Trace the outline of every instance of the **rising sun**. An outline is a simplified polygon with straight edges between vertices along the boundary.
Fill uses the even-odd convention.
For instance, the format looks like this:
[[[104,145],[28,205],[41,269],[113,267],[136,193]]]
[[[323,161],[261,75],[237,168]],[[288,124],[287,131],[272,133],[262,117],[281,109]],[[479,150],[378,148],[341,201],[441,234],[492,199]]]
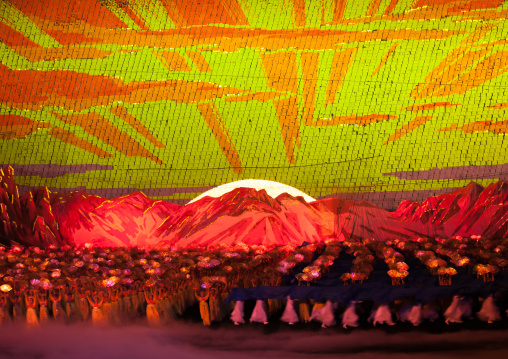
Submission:
[[[246,180],[242,180],[221,185],[203,193],[189,202],[190,203],[194,202],[204,197],[211,197],[216,198],[237,188],[252,188],[258,190],[264,189],[270,197],[275,198],[284,192],[294,197],[300,196],[304,198],[306,202],[310,202],[315,201],[315,199],[295,188],[285,184],[273,181],[253,179],[248,179]]]

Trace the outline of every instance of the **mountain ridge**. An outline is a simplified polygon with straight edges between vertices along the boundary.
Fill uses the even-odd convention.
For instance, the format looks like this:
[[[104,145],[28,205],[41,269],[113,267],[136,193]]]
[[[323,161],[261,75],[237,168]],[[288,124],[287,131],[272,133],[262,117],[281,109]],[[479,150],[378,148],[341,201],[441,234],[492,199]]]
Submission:
[[[66,194],[54,193],[43,187],[26,193],[20,199],[11,168],[0,170],[0,243],[4,245],[19,244],[30,246],[68,245],[81,246],[90,243],[97,246],[152,246],[163,244],[178,247],[196,247],[243,242],[249,244],[278,245],[290,244],[299,245],[305,241],[311,243],[333,239],[346,240],[352,237],[371,238],[382,240],[397,238],[406,239],[424,236],[443,237],[480,235],[486,237],[508,237],[508,181],[500,181],[490,184],[485,188],[473,182],[466,186],[451,192],[427,198],[424,202],[402,201],[395,212],[390,212],[365,201],[358,202],[330,197],[308,203],[301,197],[283,193],[274,198],[269,196],[266,191],[249,188],[237,188],[217,198],[205,197],[184,206],[169,203],[162,200],[152,200],[140,191],[112,199],[91,195],[81,190]]]

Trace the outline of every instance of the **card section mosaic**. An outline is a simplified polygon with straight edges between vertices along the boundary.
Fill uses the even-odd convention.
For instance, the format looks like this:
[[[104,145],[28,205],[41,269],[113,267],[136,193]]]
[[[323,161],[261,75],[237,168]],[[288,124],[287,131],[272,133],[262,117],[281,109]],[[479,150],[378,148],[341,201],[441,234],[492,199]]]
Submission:
[[[255,178],[283,182],[318,198],[333,196],[368,200],[386,209],[394,209],[402,199],[419,200],[464,186],[473,180],[484,186],[506,177],[508,147],[504,137],[507,131],[508,2],[500,0],[478,1],[422,0],[134,0],[130,1],[98,0],[0,0],[0,164],[12,166],[21,192],[46,185],[51,191],[68,192],[78,189],[109,198],[140,190],[153,198],[184,204],[210,188],[236,180]]]

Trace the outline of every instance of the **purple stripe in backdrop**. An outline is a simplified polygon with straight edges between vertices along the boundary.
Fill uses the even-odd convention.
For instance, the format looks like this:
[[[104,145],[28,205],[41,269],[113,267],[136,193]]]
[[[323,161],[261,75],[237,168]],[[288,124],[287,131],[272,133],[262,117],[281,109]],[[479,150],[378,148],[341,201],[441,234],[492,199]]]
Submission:
[[[85,191],[86,193],[110,199],[126,195],[138,191],[142,192],[149,197],[162,197],[171,196],[178,193],[190,193],[194,192],[199,193],[205,192],[215,187],[216,186],[198,187],[165,188],[113,188],[101,189],[87,188],[84,186],[79,186],[74,188],[65,188],[47,187],[50,191],[58,193],[68,193],[79,190]],[[38,187],[18,185],[18,188],[20,196],[29,191],[37,189]],[[172,203],[183,205],[190,201],[190,199],[166,199],[165,201]]]
[[[10,165],[14,170],[14,176],[38,176],[42,178],[52,178],[62,176],[66,174],[86,173],[87,171],[91,171],[114,170],[114,166],[108,165],[89,164],[81,165],[69,165],[47,164],[31,164],[27,165],[9,164],[0,164],[0,167],[4,168]]]
[[[317,199],[329,198],[333,197],[345,200],[353,200],[358,202],[363,200],[382,208],[390,211],[395,210],[402,201],[407,200],[421,203],[428,198],[434,196],[452,192],[459,188],[445,188],[447,189],[431,190],[398,191],[374,192],[350,193],[341,193],[320,197]]]
[[[450,167],[446,167],[441,169],[437,168],[433,168],[428,170],[412,171],[402,171],[390,173],[383,173],[383,176],[394,176],[400,179],[409,180],[428,180],[449,179],[458,180],[481,179],[508,179],[508,162],[507,164],[495,165],[468,166]]]

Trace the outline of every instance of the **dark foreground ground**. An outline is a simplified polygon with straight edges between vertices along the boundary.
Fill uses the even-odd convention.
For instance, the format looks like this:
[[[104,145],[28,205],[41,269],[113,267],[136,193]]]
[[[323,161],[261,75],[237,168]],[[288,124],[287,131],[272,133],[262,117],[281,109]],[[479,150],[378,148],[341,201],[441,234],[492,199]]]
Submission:
[[[358,328],[346,330],[339,326],[324,329],[317,323],[288,325],[275,319],[267,325],[257,324],[234,325],[228,320],[206,329],[200,322],[198,311],[196,306],[175,323],[159,328],[151,328],[143,321],[120,327],[96,328],[88,324],[53,325],[39,329],[28,329],[22,326],[0,327],[0,358],[60,359],[145,358],[149,359],[168,358],[219,358],[223,359],[250,358],[388,358],[508,358],[508,320],[490,324],[474,320],[459,324],[446,325],[442,320],[436,323],[425,323],[418,328],[401,322],[393,326],[373,326],[365,323]]]

